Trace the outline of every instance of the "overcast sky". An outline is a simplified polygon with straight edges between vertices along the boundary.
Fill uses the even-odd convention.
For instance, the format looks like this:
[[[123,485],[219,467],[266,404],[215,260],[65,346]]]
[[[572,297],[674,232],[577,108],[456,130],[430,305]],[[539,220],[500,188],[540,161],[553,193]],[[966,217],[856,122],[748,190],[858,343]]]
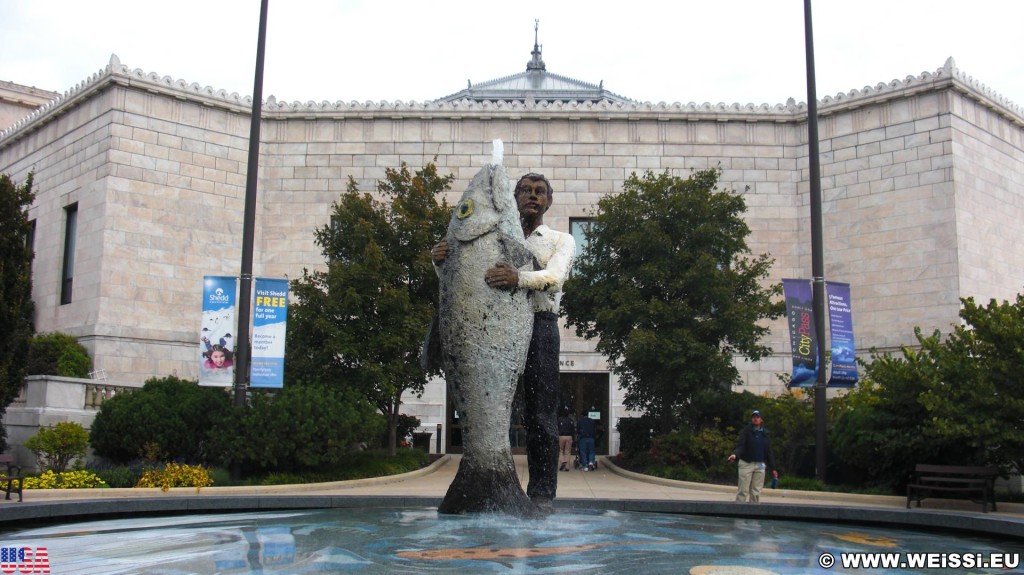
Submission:
[[[540,20],[539,39],[548,71],[605,87],[622,96],[649,102],[772,104],[807,100],[802,0],[639,0],[619,1],[520,0],[511,2],[392,0],[270,0],[263,95],[286,101],[428,101],[465,89],[467,80],[477,83],[524,71],[534,43],[534,19]],[[260,0],[44,0],[0,0],[0,79],[62,93],[102,69],[114,53],[127,67],[245,95],[252,95]],[[1024,104],[1024,51],[1019,40],[1024,19],[1024,0],[817,0],[813,5],[817,96],[822,97],[939,69],[951,55],[961,69],[1020,106]]]

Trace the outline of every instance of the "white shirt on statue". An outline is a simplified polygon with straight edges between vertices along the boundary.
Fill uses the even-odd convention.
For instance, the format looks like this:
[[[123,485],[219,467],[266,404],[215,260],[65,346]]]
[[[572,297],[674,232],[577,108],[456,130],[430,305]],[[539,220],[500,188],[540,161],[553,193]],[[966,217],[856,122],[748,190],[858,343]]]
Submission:
[[[543,269],[533,271],[520,271],[518,285],[523,288],[533,290],[530,295],[534,312],[549,312],[558,313],[563,284],[569,276],[571,270],[576,248],[575,240],[571,234],[555,231],[545,225],[539,225],[526,240],[527,246]]]

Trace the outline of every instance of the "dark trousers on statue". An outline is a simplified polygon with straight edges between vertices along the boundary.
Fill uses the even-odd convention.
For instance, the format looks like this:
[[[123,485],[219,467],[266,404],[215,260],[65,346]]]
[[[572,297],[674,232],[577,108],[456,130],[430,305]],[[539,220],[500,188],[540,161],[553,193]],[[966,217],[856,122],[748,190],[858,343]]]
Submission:
[[[559,401],[559,362],[560,339],[557,314],[549,312],[536,312],[533,330],[523,378],[524,392],[524,426],[528,434],[527,451],[529,479],[527,494],[531,497],[545,497],[554,500],[557,486],[558,449],[557,408]]]

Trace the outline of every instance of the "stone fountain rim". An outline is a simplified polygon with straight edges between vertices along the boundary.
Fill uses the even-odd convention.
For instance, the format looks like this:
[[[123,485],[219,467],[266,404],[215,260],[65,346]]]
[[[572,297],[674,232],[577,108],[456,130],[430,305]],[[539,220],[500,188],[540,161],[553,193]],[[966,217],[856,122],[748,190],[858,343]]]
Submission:
[[[625,500],[604,500],[560,497],[555,503],[556,510],[602,510],[693,515],[765,520],[791,520],[879,526],[923,530],[954,530],[959,533],[970,532],[998,538],[1024,538],[1024,519],[992,512],[971,514],[933,509],[898,509],[862,506],[833,506],[780,503],[744,503],[707,501]],[[443,498],[429,496],[295,495],[244,495],[212,498],[205,496],[149,497],[90,500],[6,503],[0,507],[0,522],[14,530],[42,524],[144,516],[348,508],[410,508],[437,507]]]

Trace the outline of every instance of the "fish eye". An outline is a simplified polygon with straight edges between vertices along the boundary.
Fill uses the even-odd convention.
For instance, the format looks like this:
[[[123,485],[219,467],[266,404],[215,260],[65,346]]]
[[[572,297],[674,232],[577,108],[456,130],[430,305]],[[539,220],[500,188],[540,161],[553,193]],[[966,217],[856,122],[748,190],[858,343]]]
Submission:
[[[474,208],[474,204],[472,199],[467,199],[458,206],[457,213],[457,219],[464,219],[472,214]]]

